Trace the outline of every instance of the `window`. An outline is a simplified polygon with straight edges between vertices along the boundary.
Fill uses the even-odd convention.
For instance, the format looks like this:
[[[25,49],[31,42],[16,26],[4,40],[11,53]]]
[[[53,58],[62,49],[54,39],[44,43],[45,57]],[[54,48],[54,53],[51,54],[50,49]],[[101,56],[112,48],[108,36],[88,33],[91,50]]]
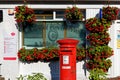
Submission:
[[[79,21],[75,23],[72,23],[61,20],[62,21],[58,20],[60,21],[53,20],[49,18],[45,18],[42,22],[42,20],[39,20],[31,26],[28,26],[23,33],[23,46],[30,47],[45,47],[54,46],[58,46],[58,42],[57,44],[56,41],[63,38],[72,38],[80,40],[80,43],[77,45],[81,46],[85,46],[86,42],[86,38],[85,40],[86,34],[86,30],[84,24],[84,22],[83,21]],[[56,18],[62,18],[62,14],[60,17],[59,13],[60,14],[64,13],[62,12],[56,11],[56,12],[59,16],[56,15]],[[46,14],[42,15],[44,14],[40,15],[42,17],[46,17]],[[49,15],[52,15],[50,11]],[[44,18],[39,18],[42,19]]]

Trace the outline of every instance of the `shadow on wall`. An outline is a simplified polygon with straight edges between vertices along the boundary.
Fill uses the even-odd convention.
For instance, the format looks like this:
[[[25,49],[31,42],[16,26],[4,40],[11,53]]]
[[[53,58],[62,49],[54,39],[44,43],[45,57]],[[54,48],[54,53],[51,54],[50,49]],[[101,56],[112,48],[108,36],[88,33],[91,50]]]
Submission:
[[[51,77],[51,80],[60,80],[60,72],[59,61],[51,61],[49,64]],[[87,65],[85,63],[85,59],[84,61],[84,65],[83,63],[82,68],[84,71],[83,75],[84,74],[86,77],[87,75],[87,69],[85,65]],[[82,75],[81,77],[83,77]]]
[[[52,80],[59,80],[59,73],[60,75],[59,68],[59,61],[52,61],[51,63],[50,61],[49,68],[50,66],[51,79]]]

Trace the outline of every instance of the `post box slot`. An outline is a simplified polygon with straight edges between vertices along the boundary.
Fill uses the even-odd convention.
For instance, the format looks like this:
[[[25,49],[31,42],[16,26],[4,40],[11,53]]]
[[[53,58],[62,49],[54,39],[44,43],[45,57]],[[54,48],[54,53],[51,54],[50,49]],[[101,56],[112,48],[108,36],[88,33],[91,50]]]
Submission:
[[[60,52],[59,55],[73,55],[73,53],[71,52]]]
[[[72,55],[72,51],[70,50],[62,50],[58,53],[61,55],[69,55],[67,54]]]
[[[70,50],[61,50],[61,52],[73,52]]]

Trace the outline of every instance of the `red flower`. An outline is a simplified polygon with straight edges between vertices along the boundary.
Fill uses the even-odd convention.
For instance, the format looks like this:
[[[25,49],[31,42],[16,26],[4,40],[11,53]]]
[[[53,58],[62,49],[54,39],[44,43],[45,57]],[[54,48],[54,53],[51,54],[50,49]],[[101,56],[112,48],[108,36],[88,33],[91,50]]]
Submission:
[[[71,21],[72,20],[82,20],[84,16],[83,15],[80,9],[74,6],[72,8],[68,7],[65,11],[65,17],[66,19]]]
[[[34,12],[34,10],[30,8],[29,8],[26,6],[18,6],[16,7],[15,8],[15,19],[17,20],[14,20],[18,23],[24,22],[28,21],[26,22],[31,23],[35,21],[36,19]]]
[[[86,38],[88,39],[91,45],[107,45],[111,39],[110,38],[109,34],[106,32],[102,32],[100,33],[92,33],[88,34]]]
[[[103,17],[104,18],[108,20],[108,21],[115,20],[116,20],[118,15],[119,9],[117,7],[113,7],[107,6],[108,7],[103,7],[102,11]]]
[[[18,58],[21,58],[21,55],[19,51],[18,54]]]
[[[91,19],[87,19],[85,25],[87,30],[91,32],[97,32],[95,33],[100,32],[107,31],[110,26],[110,23],[106,22],[108,21],[102,18],[101,20],[96,18],[89,18]]]
[[[32,55],[27,55],[26,58],[26,60],[31,61],[34,59],[30,56]]]

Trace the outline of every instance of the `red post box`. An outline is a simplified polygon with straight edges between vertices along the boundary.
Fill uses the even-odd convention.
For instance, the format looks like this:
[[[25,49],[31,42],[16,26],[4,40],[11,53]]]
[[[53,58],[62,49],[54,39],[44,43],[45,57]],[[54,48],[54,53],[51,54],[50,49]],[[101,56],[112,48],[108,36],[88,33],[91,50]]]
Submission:
[[[66,39],[62,39],[57,41],[60,45],[60,52],[59,50],[60,58],[60,80],[76,80],[76,45],[77,45],[79,41],[74,39],[68,38],[64,38]]]

